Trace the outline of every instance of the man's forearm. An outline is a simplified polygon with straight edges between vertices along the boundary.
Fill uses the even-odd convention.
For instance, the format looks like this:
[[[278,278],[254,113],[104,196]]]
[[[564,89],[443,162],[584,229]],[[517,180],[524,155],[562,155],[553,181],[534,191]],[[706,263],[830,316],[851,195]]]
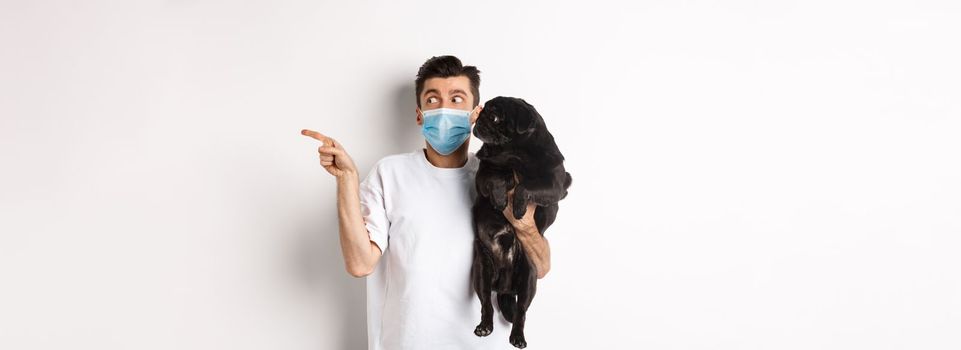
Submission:
[[[523,230],[517,230],[517,236],[524,248],[526,254],[531,259],[535,266],[538,280],[543,278],[550,269],[550,249],[549,244],[546,238],[540,234],[536,227]]]
[[[349,173],[337,178],[337,200],[339,223],[339,233],[342,251],[347,271],[353,276],[360,277],[367,274],[373,265],[375,257],[371,249],[376,249],[371,242],[360,209],[359,181],[356,173]]]

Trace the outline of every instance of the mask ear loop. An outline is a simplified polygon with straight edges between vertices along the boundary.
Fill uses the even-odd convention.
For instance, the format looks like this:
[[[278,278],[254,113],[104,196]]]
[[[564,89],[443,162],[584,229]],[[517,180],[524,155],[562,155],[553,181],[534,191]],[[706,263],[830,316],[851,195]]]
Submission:
[[[470,122],[475,120],[476,119],[471,117],[474,115],[475,111],[478,111],[478,116],[477,116],[479,119],[479,113],[478,108],[481,106],[479,105],[477,106],[475,106],[474,109],[472,109],[470,114],[468,115],[469,119],[469,123]]]

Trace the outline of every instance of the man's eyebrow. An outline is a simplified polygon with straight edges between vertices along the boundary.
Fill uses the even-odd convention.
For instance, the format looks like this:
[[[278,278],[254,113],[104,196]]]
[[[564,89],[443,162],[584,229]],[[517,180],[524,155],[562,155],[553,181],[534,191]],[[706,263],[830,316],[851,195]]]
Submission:
[[[468,95],[467,94],[464,90],[458,89],[453,89],[448,92],[452,95],[459,93],[464,95]],[[439,94],[439,90],[432,88],[425,91],[424,91],[423,95],[427,95],[431,93],[434,93]]]

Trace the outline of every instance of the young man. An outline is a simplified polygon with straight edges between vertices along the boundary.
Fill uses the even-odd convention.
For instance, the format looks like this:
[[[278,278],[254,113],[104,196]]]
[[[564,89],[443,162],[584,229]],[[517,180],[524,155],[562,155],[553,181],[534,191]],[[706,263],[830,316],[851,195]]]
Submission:
[[[370,350],[437,349],[509,349],[510,324],[499,316],[495,317],[493,339],[478,337],[472,332],[480,319],[480,304],[470,281],[474,235],[470,211],[475,197],[474,178],[479,161],[468,149],[471,129],[481,109],[479,105],[479,71],[474,66],[463,66],[455,56],[438,56],[427,60],[420,68],[415,82],[417,98],[416,121],[425,137],[425,147],[411,152],[386,156],[377,162],[362,183],[358,183],[357,169],[344,148],[335,140],[318,132],[304,129],[302,133],[325,143],[318,149],[321,165],[337,179],[340,241],[347,272],[354,277],[367,276],[368,339]],[[549,245],[535,227],[533,216],[536,205],[529,204],[526,217],[515,221],[509,206],[503,213],[514,226],[527,254],[535,264],[538,278],[543,278],[550,267]]]

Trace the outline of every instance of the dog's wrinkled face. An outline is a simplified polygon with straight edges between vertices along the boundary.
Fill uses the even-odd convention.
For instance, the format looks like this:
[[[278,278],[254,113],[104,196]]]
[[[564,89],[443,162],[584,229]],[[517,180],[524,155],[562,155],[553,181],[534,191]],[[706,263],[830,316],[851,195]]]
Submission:
[[[534,131],[537,118],[537,111],[523,99],[511,97],[498,96],[486,102],[478,117],[472,133],[485,143],[498,144],[505,144],[525,137]]]

